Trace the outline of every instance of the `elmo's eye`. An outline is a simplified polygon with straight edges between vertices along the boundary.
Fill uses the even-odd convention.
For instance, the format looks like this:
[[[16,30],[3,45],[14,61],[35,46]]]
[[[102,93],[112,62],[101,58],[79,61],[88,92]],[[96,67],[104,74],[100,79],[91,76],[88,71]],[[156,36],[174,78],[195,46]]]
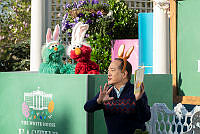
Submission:
[[[71,48],[74,50],[75,50],[75,47]]]
[[[81,45],[78,45],[75,47],[80,48],[81,48]]]
[[[55,47],[59,46],[57,45],[56,43]]]

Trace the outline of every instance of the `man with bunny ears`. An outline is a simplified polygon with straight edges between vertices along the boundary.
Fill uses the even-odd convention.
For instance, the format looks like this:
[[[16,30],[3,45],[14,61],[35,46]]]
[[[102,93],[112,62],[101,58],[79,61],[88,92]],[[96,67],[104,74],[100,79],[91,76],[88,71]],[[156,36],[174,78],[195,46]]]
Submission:
[[[127,60],[135,47],[131,47],[126,53],[124,58],[123,56],[124,50],[125,45],[121,45],[118,51],[118,57],[120,58],[115,58],[111,63],[108,69],[108,83],[105,84],[103,90],[100,85],[100,92],[92,99],[86,102],[84,109],[88,112],[93,112],[97,110],[103,109],[106,123],[107,127],[108,134],[134,134],[136,129],[140,129],[144,131],[146,128],[144,123],[151,119],[151,115],[150,108],[148,104],[147,97],[144,90],[144,85],[142,82],[141,87],[141,92],[134,94],[134,85],[130,83],[132,72],[132,66]]]

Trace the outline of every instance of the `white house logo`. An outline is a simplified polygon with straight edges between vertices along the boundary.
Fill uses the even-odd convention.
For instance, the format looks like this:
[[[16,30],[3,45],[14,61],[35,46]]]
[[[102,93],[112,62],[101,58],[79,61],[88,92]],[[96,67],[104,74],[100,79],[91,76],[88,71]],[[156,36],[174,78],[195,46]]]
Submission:
[[[36,91],[34,91],[30,93],[24,93],[24,102],[30,107],[28,108],[32,108],[34,110],[41,110],[48,109],[48,105],[52,99],[52,96],[54,95],[50,94],[46,94],[45,92],[38,90]]]
[[[22,112],[25,117],[29,119],[40,119],[40,120],[49,118],[49,120],[52,116],[52,115],[54,108],[54,103],[52,97],[54,96],[51,94],[49,94],[42,91],[41,92],[39,86],[38,89],[36,91],[30,92],[25,92],[24,95],[24,102],[22,104]]]
[[[21,121],[22,128],[19,128],[18,130],[19,134],[43,134],[45,133],[58,134],[57,130],[56,132],[56,124],[54,121],[55,114],[54,111],[54,107],[53,94],[47,93],[43,91],[40,90],[40,87],[37,87],[39,88],[35,91],[29,92],[24,92],[24,100],[22,104],[22,113],[25,118],[26,119],[22,120]],[[34,126],[34,129],[29,129],[29,126]],[[39,126],[40,128],[40,129],[38,128]]]

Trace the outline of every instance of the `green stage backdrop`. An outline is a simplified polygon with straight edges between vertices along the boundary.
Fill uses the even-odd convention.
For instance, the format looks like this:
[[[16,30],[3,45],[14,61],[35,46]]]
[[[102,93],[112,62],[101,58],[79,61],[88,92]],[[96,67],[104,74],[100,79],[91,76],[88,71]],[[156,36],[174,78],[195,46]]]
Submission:
[[[200,0],[179,0],[181,1],[177,1],[177,71],[178,77],[179,95],[184,96],[200,96],[200,92],[199,88],[200,88],[199,82],[200,78],[200,26],[200,15],[199,10],[200,4]]]
[[[102,110],[96,112],[92,114],[88,114],[84,111],[83,107],[87,99],[94,97],[99,90],[99,86],[104,84],[107,80],[107,75],[67,75],[65,74],[61,75],[51,74],[23,73],[0,73],[0,129],[1,127],[0,133],[5,134],[106,134],[106,128]],[[169,108],[172,109],[172,82],[171,75],[145,75],[144,82],[146,92],[149,100],[149,104],[158,103],[166,103]]]

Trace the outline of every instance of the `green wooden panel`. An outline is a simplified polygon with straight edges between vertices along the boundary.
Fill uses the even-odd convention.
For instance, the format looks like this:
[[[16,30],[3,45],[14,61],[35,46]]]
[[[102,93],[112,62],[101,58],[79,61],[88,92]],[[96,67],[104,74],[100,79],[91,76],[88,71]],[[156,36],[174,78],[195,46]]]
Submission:
[[[198,71],[198,60],[200,60],[200,24],[199,26],[200,18],[199,9],[200,5],[200,1],[198,0],[184,0],[182,1],[178,1],[177,4],[177,71],[179,91],[179,95],[186,96],[199,96],[200,94],[199,86],[200,74]]]
[[[22,73],[0,73],[0,110],[1,108],[0,117],[0,126],[2,134],[27,134],[29,130],[29,134],[36,134],[50,133],[51,130],[51,134],[86,134],[86,113],[83,108],[84,103],[86,102],[87,84],[87,75],[52,75],[44,74]],[[28,118],[25,117],[22,112],[22,104],[24,100],[25,93],[33,93],[33,91],[37,91],[39,86],[40,88],[39,90],[45,92],[46,95],[52,95],[52,99],[54,103],[54,108],[52,113],[49,112],[48,109],[39,110],[35,110],[32,108],[29,109],[30,114]],[[35,107],[39,106],[45,108],[45,99],[43,99],[43,107],[42,104],[42,100],[37,97],[37,104]],[[31,99],[26,101],[28,106],[28,103]],[[36,105],[36,96],[35,99],[34,97]],[[46,100],[47,104],[49,102]],[[34,120],[34,115],[36,117]]]
[[[145,90],[146,93],[148,98],[149,104],[151,106],[155,103],[164,103],[171,109],[173,109],[173,99],[172,94],[173,96],[172,89],[172,79],[171,75],[165,74],[150,74],[152,75],[146,74],[144,78],[144,82]],[[89,134],[103,134],[107,133],[106,127],[104,119],[103,111],[102,110],[94,112],[94,114],[89,114],[88,119],[89,126],[87,127],[90,129]],[[89,92],[88,99],[90,99],[94,97],[99,91],[99,86],[101,85],[103,86],[107,80],[107,75],[90,75],[88,78],[88,87]],[[133,80],[134,76],[133,74],[131,83],[133,83]]]
[[[144,78],[144,82],[145,90],[146,93],[148,98],[148,102],[151,107],[154,103],[165,103],[168,107],[169,109],[173,109],[173,100],[172,83],[172,76],[168,74],[146,74]]]

